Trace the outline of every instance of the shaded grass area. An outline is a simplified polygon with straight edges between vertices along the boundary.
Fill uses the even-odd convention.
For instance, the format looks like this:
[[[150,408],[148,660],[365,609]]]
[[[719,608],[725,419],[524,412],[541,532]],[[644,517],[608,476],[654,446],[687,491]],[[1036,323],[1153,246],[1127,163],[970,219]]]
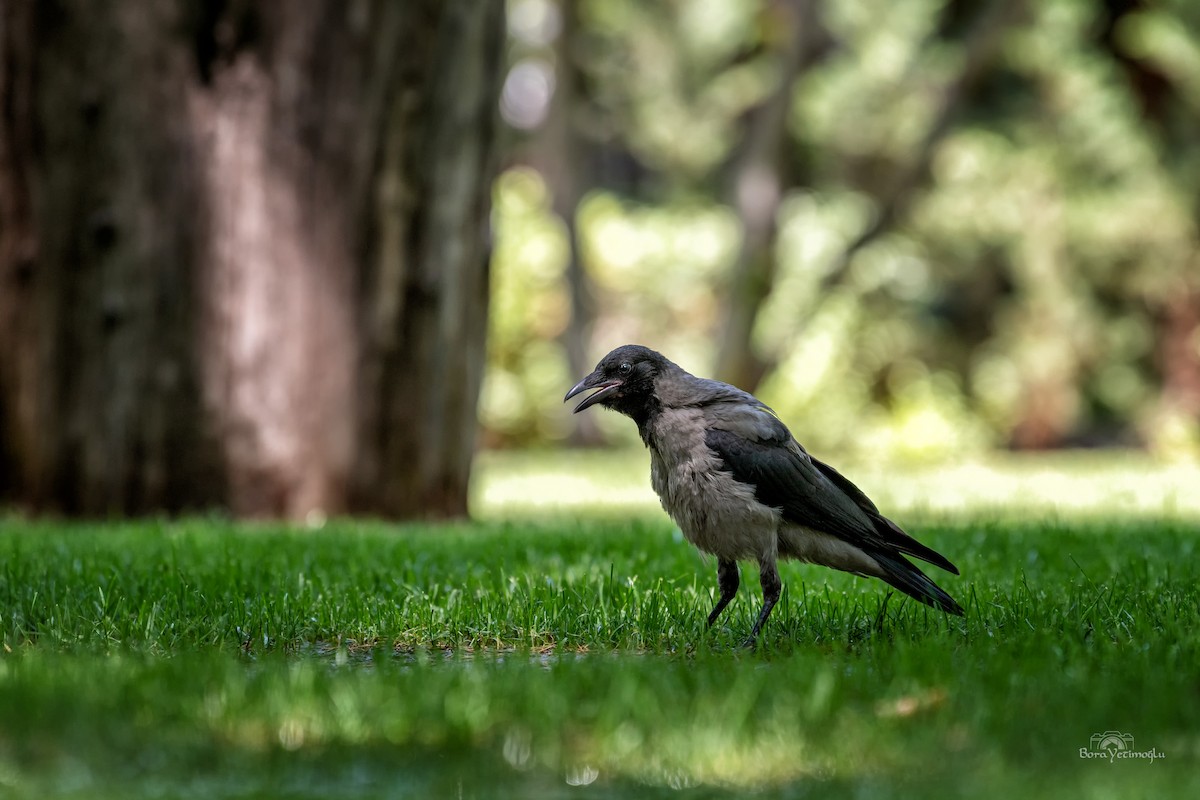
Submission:
[[[202,520],[108,524],[0,522],[0,790],[14,796],[516,796],[743,796],[748,790],[793,796],[1012,795],[1193,796],[1200,787],[1200,611],[1194,523],[1184,520],[1045,521],[980,518],[968,523],[928,520],[911,528],[958,563],[964,574],[941,582],[967,609],[966,619],[951,619],[886,592],[883,585],[813,567],[784,566],[785,593],[758,652],[738,648],[762,599],[750,579],[717,630],[702,627],[713,598],[715,565],[697,556],[665,520],[492,522],[442,527],[335,522],[318,531]],[[1094,732],[1130,732],[1139,747],[1166,755],[1155,762],[1100,763],[1079,758]]]

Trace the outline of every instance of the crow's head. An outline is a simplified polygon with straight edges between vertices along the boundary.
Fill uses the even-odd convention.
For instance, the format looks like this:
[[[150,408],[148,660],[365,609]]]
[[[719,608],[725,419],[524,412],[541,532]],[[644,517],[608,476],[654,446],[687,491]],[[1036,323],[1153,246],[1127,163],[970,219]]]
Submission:
[[[637,419],[645,414],[648,407],[655,400],[655,381],[663,373],[674,367],[673,363],[660,354],[641,345],[625,345],[612,351],[601,360],[594,371],[574,386],[564,397],[564,402],[590,389],[598,390],[583,400],[575,409],[576,413],[597,404],[613,409]]]

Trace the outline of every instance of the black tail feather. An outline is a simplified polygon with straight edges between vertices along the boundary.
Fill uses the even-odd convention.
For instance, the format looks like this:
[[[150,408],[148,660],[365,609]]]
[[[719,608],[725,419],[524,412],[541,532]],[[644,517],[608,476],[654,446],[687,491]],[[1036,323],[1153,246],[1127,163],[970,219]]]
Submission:
[[[870,554],[884,571],[882,579],[897,589],[923,603],[951,614],[964,616],[963,610],[957,602],[919,569],[901,555],[891,555],[875,552]]]
[[[871,519],[875,529],[886,545],[896,550],[935,565],[956,575],[960,572],[956,566],[938,552],[918,541],[906,533],[892,521],[881,514],[875,504],[858,487],[832,467],[810,456],[811,461],[826,478],[856,503],[861,510]],[[806,524],[803,518],[795,521]],[[909,590],[897,587],[911,594]]]
[[[873,521],[877,530],[887,542],[901,552],[935,565],[955,575],[959,574],[957,567],[941,554],[910,536],[889,519],[880,515],[873,515]]]

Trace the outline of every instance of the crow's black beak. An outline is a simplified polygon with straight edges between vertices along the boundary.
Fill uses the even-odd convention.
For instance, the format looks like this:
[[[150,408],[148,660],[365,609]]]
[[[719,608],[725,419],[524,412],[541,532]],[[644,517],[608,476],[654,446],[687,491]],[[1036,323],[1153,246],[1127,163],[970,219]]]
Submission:
[[[571,389],[564,397],[564,402],[590,389],[599,389],[577,405],[573,413],[577,413],[586,409],[612,395],[620,388],[622,382],[618,380],[607,379],[597,371],[584,378]]]

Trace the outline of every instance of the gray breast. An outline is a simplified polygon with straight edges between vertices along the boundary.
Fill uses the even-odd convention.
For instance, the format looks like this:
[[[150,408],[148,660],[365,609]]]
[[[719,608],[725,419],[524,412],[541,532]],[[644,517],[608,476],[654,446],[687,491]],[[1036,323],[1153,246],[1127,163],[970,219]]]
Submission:
[[[649,441],[651,453],[651,480],[663,506],[690,542],[703,551],[728,559],[773,558],[776,551],[776,535],[781,517],[780,512],[755,500],[753,487],[735,480],[705,443],[703,414],[697,409],[666,409],[651,426]]]

